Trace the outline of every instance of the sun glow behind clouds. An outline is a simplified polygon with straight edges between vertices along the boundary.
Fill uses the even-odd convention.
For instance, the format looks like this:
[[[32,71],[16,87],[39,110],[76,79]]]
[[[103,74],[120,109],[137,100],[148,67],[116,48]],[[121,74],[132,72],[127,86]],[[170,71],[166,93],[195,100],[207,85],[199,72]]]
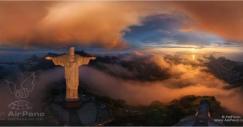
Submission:
[[[196,59],[196,55],[194,54],[192,54],[192,60],[195,61]]]
[[[191,53],[192,61],[196,61],[197,57],[197,55],[198,49],[196,48],[191,48],[190,51],[191,49]]]
[[[186,56],[188,60],[194,61],[194,62],[198,61],[201,57],[212,55],[217,57],[222,56],[232,60],[241,61],[243,61],[243,59],[242,59],[238,57],[243,55],[242,46],[211,46],[203,46],[189,45],[185,45],[179,44],[181,45],[169,44],[171,45],[166,45],[150,46],[143,49],[146,50],[148,52],[158,53],[166,55],[175,55]]]
[[[158,52],[171,53],[178,53],[182,52],[184,53],[199,54],[222,53],[243,53],[243,51],[240,49],[242,48],[241,46],[235,47],[227,47],[219,46],[221,47],[215,46],[203,46],[203,47],[192,45],[181,45],[179,46],[171,46],[149,47],[145,48],[146,50]]]

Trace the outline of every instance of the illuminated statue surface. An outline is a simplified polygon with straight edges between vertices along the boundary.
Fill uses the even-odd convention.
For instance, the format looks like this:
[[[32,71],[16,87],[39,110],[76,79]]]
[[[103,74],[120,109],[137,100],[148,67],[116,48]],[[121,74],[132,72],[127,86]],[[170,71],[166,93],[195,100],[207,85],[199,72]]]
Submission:
[[[65,71],[66,87],[66,100],[69,101],[75,101],[79,100],[78,92],[79,80],[79,66],[83,65],[87,65],[88,64],[90,60],[94,60],[96,58],[94,57],[85,57],[75,54],[75,50],[74,47],[71,47],[69,50],[69,54],[64,55],[55,57],[46,57],[47,60],[51,60],[55,65],[59,65],[64,67]]]

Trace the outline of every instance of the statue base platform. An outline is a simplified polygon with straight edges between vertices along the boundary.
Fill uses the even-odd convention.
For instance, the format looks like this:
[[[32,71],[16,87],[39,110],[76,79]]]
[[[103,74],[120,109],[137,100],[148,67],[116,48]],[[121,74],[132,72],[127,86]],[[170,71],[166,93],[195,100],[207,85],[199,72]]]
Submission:
[[[82,106],[81,105],[80,99],[69,99],[65,101],[64,108],[69,109],[78,109]]]

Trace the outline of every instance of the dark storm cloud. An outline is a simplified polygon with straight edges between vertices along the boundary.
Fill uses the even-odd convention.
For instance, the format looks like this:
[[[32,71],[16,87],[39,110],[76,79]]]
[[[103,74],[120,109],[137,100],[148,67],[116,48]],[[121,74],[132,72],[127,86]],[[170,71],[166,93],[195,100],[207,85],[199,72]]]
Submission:
[[[202,45],[214,43],[222,43],[223,39],[214,34],[196,30],[190,27],[194,24],[193,20],[186,16],[178,13],[179,14],[164,14],[149,16],[143,19],[142,24],[142,25],[131,26],[129,31],[126,33],[124,37],[129,41],[139,43],[145,43],[149,46],[149,43],[156,44],[177,43],[182,44],[198,44]]]

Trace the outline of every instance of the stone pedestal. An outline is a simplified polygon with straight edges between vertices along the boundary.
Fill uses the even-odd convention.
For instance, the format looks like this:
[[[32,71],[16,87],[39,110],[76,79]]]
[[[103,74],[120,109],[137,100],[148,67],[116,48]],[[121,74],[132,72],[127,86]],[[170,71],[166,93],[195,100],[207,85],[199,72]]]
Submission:
[[[81,105],[80,99],[72,99],[74,100],[69,99],[67,100],[66,100],[64,104],[64,108],[69,109],[78,109],[82,106]]]

